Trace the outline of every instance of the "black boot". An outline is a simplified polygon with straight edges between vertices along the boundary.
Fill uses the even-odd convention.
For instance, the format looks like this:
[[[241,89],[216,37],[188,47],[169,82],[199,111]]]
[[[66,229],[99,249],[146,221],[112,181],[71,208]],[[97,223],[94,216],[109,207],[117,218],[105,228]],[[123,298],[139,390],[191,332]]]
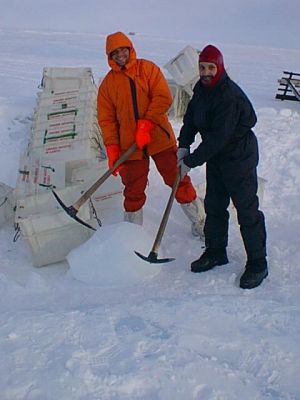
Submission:
[[[209,270],[216,266],[218,266],[223,265],[228,263],[228,257],[227,259],[226,249],[213,249],[207,248],[204,252],[200,257],[200,258],[196,260],[191,263],[191,271],[196,273],[200,272],[204,272]]]
[[[246,269],[240,279],[240,287],[244,289],[251,289],[256,287],[260,285],[263,280],[268,276],[268,271],[266,258],[264,257],[259,259],[253,260],[247,262],[245,267]]]

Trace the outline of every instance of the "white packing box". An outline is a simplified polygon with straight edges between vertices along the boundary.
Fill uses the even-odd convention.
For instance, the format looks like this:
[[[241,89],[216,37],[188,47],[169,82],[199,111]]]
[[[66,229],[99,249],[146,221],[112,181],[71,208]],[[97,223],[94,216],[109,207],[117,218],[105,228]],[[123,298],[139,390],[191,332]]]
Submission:
[[[43,70],[43,76],[41,86],[45,91],[53,91],[64,90],[71,89],[69,90],[79,89],[82,87],[92,87],[95,85],[93,77],[91,68],[87,67],[78,68],[66,67],[45,67]]]
[[[76,221],[67,214],[61,207],[51,192],[48,194],[25,199],[17,204],[16,221],[19,224],[21,233],[28,243],[30,247],[32,255],[32,261],[34,266],[41,266],[57,262],[64,260],[69,251],[81,244],[91,237],[94,231]],[[62,201],[68,206],[75,202],[75,197],[82,195],[78,191],[79,187],[77,187],[77,191],[70,187],[59,191],[58,194]],[[77,215],[78,218],[96,228],[96,220],[92,218],[92,214],[90,206],[87,201],[80,209]]]
[[[62,210],[58,202],[50,189],[45,192],[25,197],[18,196],[16,203],[15,222],[19,223],[21,219],[37,214],[43,214],[47,215],[52,214],[56,214]],[[85,184],[82,185],[78,185],[68,186],[60,189],[55,190],[55,192],[67,207],[75,203],[81,196],[89,186]],[[88,219],[91,217],[87,214],[84,218]]]
[[[119,175],[115,176],[111,175],[94,193],[91,197],[92,203],[101,222],[105,225],[113,223],[117,223],[123,221],[123,191],[124,187]],[[94,163],[90,162],[87,166],[72,169],[71,173],[67,172],[71,177],[72,184],[81,184],[89,188],[108,170],[107,160],[103,160]]]
[[[29,244],[31,251],[33,265],[38,267],[58,262],[63,261],[71,250],[77,247],[86,241],[93,235],[94,231],[73,220],[66,215],[69,221],[66,220],[64,215],[61,219],[63,211],[59,214],[46,216],[41,217],[42,221],[37,218],[31,218],[23,219],[20,224],[21,231],[32,231],[37,233],[30,235],[23,234],[24,238]],[[54,220],[58,226],[54,229],[46,229],[38,231],[36,229]],[[93,221],[87,220],[88,224],[93,224]]]
[[[81,139],[77,139],[70,136],[66,138],[57,138],[49,141],[45,144],[41,146],[34,145],[29,147],[33,158],[41,157],[45,162],[50,163],[54,161],[63,161],[67,162],[71,161],[89,159],[96,159],[99,155],[100,150],[99,147],[99,140],[96,134],[94,138]]]
[[[177,84],[181,86],[185,86],[195,79],[195,77],[199,76],[198,65],[198,61],[199,55],[197,50],[190,46],[187,46],[177,54],[177,56],[170,60],[164,67],[171,75]]]

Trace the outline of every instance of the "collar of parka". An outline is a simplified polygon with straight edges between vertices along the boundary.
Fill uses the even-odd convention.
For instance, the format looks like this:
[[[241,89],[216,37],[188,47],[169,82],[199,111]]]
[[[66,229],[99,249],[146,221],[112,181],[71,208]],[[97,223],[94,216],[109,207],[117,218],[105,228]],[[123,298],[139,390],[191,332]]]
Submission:
[[[107,36],[106,43],[106,52],[108,59],[108,63],[111,68],[115,71],[119,71],[123,69],[127,70],[128,69],[135,63],[136,59],[136,54],[135,50],[131,41],[124,33],[120,32],[116,32]],[[130,49],[129,59],[127,63],[124,67],[119,66],[110,56],[111,53],[115,50],[121,47],[126,47]]]

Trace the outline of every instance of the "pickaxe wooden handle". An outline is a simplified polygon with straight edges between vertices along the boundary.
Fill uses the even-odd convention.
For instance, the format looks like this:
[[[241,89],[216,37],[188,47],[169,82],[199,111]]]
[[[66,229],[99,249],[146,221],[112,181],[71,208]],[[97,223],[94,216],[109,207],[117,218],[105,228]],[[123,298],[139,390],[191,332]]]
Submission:
[[[150,263],[164,263],[169,262],[174,260],[174,258],[168,258],[158,259],[158,252],[162,239],[167,223],[172,206],[178,186],[180,182],[180,173],[178,173],[174,182],[170,196],[165,210],[158,230],[153,246],[148,256],[149,257],[144,256],[135,250],[135,252],[139,257],[146,261]]]

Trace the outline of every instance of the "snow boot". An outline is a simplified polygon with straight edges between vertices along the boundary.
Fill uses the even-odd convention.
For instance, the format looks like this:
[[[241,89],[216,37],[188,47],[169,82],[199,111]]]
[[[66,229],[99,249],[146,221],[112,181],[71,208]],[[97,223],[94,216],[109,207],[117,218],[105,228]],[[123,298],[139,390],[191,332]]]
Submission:
[[[143,224],[143,211],[141,208],[140,210],[133,212],[129,212],[125,211],[124,214],[124,221],[141,225]]]
[[[205,213],[203,204],[199,197],[196,198],[196,199],[189,203],[181,204],[181,207],[186,216],[187,216],[192,223],[191,228],[192,235],[195,236],[199,237],[204,240],[204,233],[203,231],[205,219]]]
[[[251,289],[256,287],[260,285],[264,279],[268,276],[268,271],[266,258],[264,257],[259,259],[248,261],[247,262],[245,267],[245,271],[243,274],[240,279],[240,287],[244,289]]]
[[[191,263],[191,271],[196,273],[208,271],[216,266],[224,265],[228,263],[229,262],[227,257],[226,248],[216,249],[207,248],[204,252],[200,257],[200,258],[196,260]]]

